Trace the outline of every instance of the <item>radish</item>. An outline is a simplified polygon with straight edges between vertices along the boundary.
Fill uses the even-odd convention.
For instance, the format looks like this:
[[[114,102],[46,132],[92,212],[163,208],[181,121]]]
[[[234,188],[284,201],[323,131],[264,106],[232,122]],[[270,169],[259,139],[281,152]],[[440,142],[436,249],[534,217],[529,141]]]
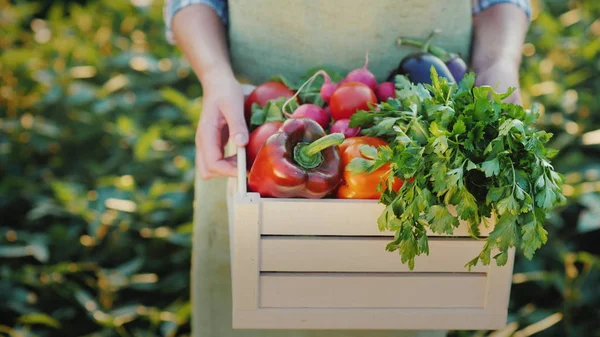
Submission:
[[[325,73],[323,74],[324,78],[324,83],[321,88],[320,93],[321,98],[326,102],[328,102],[335,91],[339,86],[339,84],[337,84],[331,81],[330,77]]]
[[[355,69],[348,74],[340,84],[348,82],[360,82],[365,84],[371,88],[371,90],[375,91],[377,86],[376,78],[373,73],[368,70],[368,52],[367,52],[364,65],[362,68]]]
[[[382,82],[377,86],[376,90],[376,94],[380,102],[385,102],[390,98],[395,98],[395,87],[394,83],[390,82]]]
[[[313,119],[325,129],[327,129],[329,125],[330,121],[330,116],[325,110],[318,106],[314,104],[307,103],[301,105],[296,109],[292,115],[292,118],[299,118],[304,117]]]
[[[355,137],[353,136],[358,136],[360,132],[360,127],[356,127],[352,128],[349,127],[350,121],[349,119],[341,119],[337,121],[331,126],[331,133],[343,133],[346,138]]]

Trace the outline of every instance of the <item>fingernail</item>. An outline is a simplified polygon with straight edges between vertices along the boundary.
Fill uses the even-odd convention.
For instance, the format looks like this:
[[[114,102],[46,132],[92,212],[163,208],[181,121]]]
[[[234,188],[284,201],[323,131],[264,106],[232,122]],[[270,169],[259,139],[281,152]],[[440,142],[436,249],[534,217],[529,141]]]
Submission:
[[[237,134],[236,134],[234,139],[237,144],[237,145],[241,146],[246,144],[247,140],[247,138],[245,134],[239,133]]]

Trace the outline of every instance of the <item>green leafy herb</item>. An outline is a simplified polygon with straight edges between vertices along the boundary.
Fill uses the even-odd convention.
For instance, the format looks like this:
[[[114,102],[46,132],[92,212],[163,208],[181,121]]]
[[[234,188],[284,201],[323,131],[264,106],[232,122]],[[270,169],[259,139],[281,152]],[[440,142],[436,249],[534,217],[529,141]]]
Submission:
[[[496,222],[479,255],[466,264],[470,268],[478,263],[489,264],[492,258],[491,251],[498,252],[493,257],[498,265],[507,264],[509,248],[519,247],[528,259],[547,241],[547,233],[543,226],[546,214],[555,207],[567,201],[562,192],[563,177],[553,170],[550,160],[557,151],[544,147],[552,135],[543,131],[535,131],[530,126],[537,118],[537,111],[526,112],[522,106],[503,102],[515,89],[500,94],[488,86],[474,87],[474,74],[469,72],[460,83],[449,83],[432,69],[432,85],[414,84],[401,75],[396,77],[396,98],[376,105],[371,111],[360,111],[352,116],[350,126],[361,127],[363,135],[382,137],[389,143],[388,147],[363,149],[366,159],[358,158],[352,161],[348,169],[357,172],[370,172],[389,162],[395,176],[408,180],[399,191],[395,193],[387,183],[380,201],[387,206],[378,223],[379,229],[396,231],[395,240],[386,246],[389,251],[398,250],[402,260],[413,269],[415,256],[428,253],[427,230],[441,234],[451,234],[465,220],[472,237],[479,237],[479,226],[493,216]],[[456,216],[449,211],[451,205],[456,211]]]

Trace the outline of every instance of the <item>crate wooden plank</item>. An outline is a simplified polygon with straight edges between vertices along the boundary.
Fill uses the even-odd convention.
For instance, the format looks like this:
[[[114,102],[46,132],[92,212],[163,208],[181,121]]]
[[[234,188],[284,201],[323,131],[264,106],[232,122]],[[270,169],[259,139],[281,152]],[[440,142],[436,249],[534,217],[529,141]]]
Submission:
[[[315,200],[291,199],[261,198],[262,209],[261,214],[261,234],[274,235],[333,235],[356,236],[376,236],[393,235],[393,233],[383,233],[379,231],[376,220],[385,208],[375,200],[319,199]],[[454,230],[453,236],[459,236],[466,237],[470,236],[465,222],[461,220],[461,225]],[[488,236],[493,228],[481,225],[480,228],[481,236]],[[450,236],[436,234],[428,230],[428,236]],[[450,207],[451,212],[455,211]]]
[[[236,309],[254,309],[258,307],[259,270],[259,259],[258,261],[260,235],[259,234],[259,208],[257,204],[249,203],[241,203],[237,202],[235,205],[235,213],[229,226],[233,226],[233,237],[230,242],[234,247],[232,251],[232,290],[233,304]]]
[[[261,271],[320,272],[405,272],[410,271],[407,264],[401,262],[398,252],[389,252],[384,249],[391,238],[367,237],[358,238],[352,237],[262,237],[260,247],[260,265]],[[457,239],[431,238],[429,243],[430,253],[416,258],[414,272],[467,272],[466,263],[479,254],[485,242],[467,239]],[[472,272],[486,272],[490,267],[479,265],[471,269]]]
[[[487,279],[485,274],[432,274],[396,273],[386,275],[365,273],[357,274],[277,274],[260,274],[259,304],[261,308],[419,308],[483,308],[485,304]]]
[[[347,309],[343,310],[321,309],[274,309],[242,310],[233,314],[233,329],[273,329],[322,330],[333,329],[356,330],[494,330],[504,328],[507,323],[507,314],[506,310],[491,311],[491,310],[453,308],[449,309]]]
[[[496,266],[494,260],[490,261],[494,268],[490,268],[488,276],[488,281],[486,293],[487,293],[486,307],[501,310],[507,310],[509,304],[513,273],[515,249],[513,248],[508,251],[508,260],[506,265],[500,267]]]

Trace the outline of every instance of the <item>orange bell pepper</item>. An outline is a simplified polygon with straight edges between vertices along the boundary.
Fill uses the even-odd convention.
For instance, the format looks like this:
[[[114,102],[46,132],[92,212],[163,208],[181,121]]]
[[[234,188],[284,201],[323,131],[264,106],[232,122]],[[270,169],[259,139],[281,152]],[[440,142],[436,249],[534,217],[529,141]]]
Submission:
[[[355,158],[360,157],[366,159],[360,152],[360,147],[364,145],[368,145],[376,147],[387,145],[388,143],[377,137],[362,136],[346,138],[340,146],[340,152],[342,155],[342,161],[344,169],[342,185],[338,188],[337,197],[341,199],[379,199],[382,193],[377,191],[378,186],[382,180],[386,179],[390,164],[384,165],[375,171],[370,173],[363,172],[359,174],[346,170],[347,165]],[[393,191],[397,191],[403,186],[403,180],[396,177],[393,186]]]

